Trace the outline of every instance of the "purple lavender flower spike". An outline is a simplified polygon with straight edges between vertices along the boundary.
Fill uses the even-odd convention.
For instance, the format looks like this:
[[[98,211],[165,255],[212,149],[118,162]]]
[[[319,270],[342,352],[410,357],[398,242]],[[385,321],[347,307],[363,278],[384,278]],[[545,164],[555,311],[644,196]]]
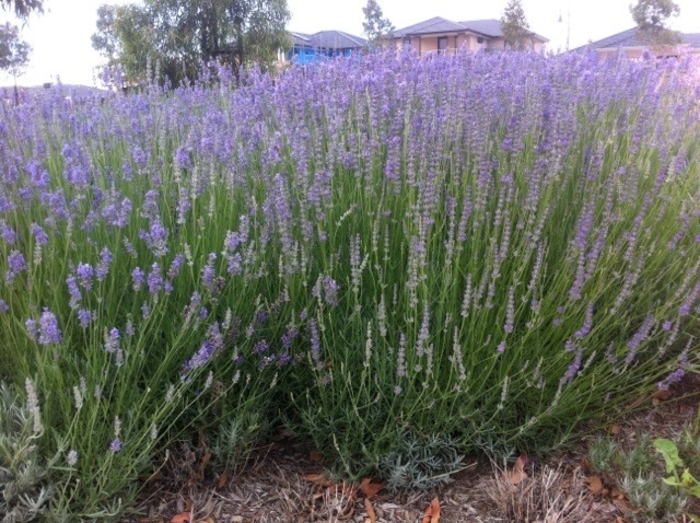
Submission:
[[[90,310],[80,309],[77,314],[80,325],[83,329],[88,327],[92,319],[92,314]]]
[[[158,263],[154,263],[151,268],[147,281],[150,294],[154,295],[162,291],[164,287],[164,281],[161,268]]]
[[[141,289],[145,282],[145,274],[143,270],[137,267],[132,271],[132,286],[133,290],[137,292]]]
[[[93,267],[89,264],[80,263],[76,269],[76,273],[79,279],[79,282],[84,289],[88,291],[92,289],[92,280],[94,273]]]
[[[109,249],[105,247],[102,250],[100,256],[100,262],[97,267],[95,271],[96,277],[98,281],[103,281],[106,277],[113,259],[113,255]]]
[[[109,332],[105,337],[105,341],[104,350],[109,354],[115,353],[119,350],[119,346],[120,334],[118,328],[112,328]]]
[[[67,285],[70,298],[69,305],[72,309],[77,308],[81,300],[81,292],[78,283],[78,279],[74,276],[69,276],[66,280]]]
[[[139,238],[144,241],[149,248],[157,258],[161,258],[168,253],[167,241],[168,235],[168,231],[162,224],[159,219],[154,219],[150,224],[149,231],[145,231],[141,230],[139,233]]]
[[[185,372],[198,368],[206,364],[211,358],[215,351],[214,345],[208,341],[204,341],[195,355],[189,360],[184,364],[183,368]]]
[[[210,293],[214,291],[216,278],[216,271],[214,267],[214,263],[217,257],[216,253],[210,253],[208,256],[208,262],[202,270],[202,281],[205,288]]]
[[[173,258],[171,265],[167,273],[167,277],[172,280],[176,278],[179,274],[181,268],[184,262],[184,258],[183,254],[179,253]]]
[[[59,344],[62,340],[62,334],[58,326],[58,322],[56,316],[46,308],[39,319],[39,332],[38,343],[44,345]]]
[[[628,365],[633,362],[641,345],[647,338],[654,324],[654,315],[648,315],[641,326],[633,336],[627,343],[628,352],[625,360]]]
[[[14,245],[18,240],[18,235],[15,230],[11,227],[3,220],[0,223],[0,237],[9,245]]]
[[[16,250],[12,250],[10,254],[7,259],[8,269],[6,273],[5,278],[6,283],[12,283],[17,275],[27,269],[27,264],[23,254]]]
[[[259,355],[263,354],[269,350],[269,343],[265,340],[261,340],[257,342],[256,342],[253,349],[255,353]]]
[[[121,451],[123,446],[123,443],[121,439],[117,437],[117,438],[113,439],[111,443],[109,448],[111,452],[116,454],[117,453]]]

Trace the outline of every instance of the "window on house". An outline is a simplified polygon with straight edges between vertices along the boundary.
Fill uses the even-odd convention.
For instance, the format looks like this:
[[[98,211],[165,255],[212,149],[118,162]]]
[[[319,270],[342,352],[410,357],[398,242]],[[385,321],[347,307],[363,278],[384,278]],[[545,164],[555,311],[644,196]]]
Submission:
[[[437,40],[438,46],[438,51],[440,52],[444,52],[447,50],[448,46],[448,39],[447,35],[442,37],[438,37],[438,42]]]
[[[410,37],[407,37],[403,39],[403,46],[407,47],[411,47],[412,46],[412,42]]]
[[[477,43],[479,44],[483,44],[484,42],[484,38],[482,37],[477,37]]]

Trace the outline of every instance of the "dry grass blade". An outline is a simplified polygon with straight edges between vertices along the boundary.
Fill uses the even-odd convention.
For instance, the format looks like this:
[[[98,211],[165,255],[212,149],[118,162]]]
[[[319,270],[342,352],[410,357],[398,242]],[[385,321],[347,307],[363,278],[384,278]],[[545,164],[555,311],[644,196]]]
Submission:
[[[593,523],[596,519],[591,515],[589,504],[586,499],[587,489],[582,477],[576,471],[568,474],[559,468],[544,467],[540,472],[515,484],[508,480],[508,476],[499,470],[495,471],[495,477],[491,482],[488,494],[501,516],[513,523],[529,523],[535,521],[550,523]]]

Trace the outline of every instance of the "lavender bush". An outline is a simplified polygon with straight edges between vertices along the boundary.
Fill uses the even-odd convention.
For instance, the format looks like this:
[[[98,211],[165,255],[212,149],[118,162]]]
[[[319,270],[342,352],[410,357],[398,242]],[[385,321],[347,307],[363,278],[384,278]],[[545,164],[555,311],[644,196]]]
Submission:
[[[232,420],[256,420],[256,428],[287,419],[353,476],[378,467],[403,446],[406,434],[431,435],[459,443],[459,449],[507,453],[516,448],[542,450],[567,440],[580,420],[616,412],[632,396],[653,386],[668,387],[697,361],[693,345],[700,279],[697,93],[685,68],[645,62],[599,62],[592,56],[539,57],[524,54],[435,56],[429,59],[403,54],[333,61],[290,69],[276,78],[252,72],[235,91],[222,70],[220,83],[164,93],[154,87],[143,94],[66,102],[60,92],[18,107],[2,107],[0,153],[5,161],[0,182],[0,377],[21,386],[31,375],[41,400],[46,456],[65,448],[71,480],[59,500],[80,518],[118,515],[137,476],[152,465],[154,450],[193,428],[230,426]]]

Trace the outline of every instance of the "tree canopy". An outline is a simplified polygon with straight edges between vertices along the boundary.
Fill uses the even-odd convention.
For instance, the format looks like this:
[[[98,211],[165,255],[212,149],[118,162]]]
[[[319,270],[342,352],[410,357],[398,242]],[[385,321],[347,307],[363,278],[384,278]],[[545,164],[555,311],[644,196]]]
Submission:
[[[520,0],[509,0],[504,10],[501,20],[501,27],[506,46],[515,49],[522,50],[529,49],[532,45],[532,33],[529,29],[529,25],[526,19],[525,13]]]
[[[363,29],[365,34],[371,45],[374,45],[391,34],[395,28],[388,18],[384,17],[382,9],[376,0],[367,0],[366,6],[362,8],[365,18],[363,22]]]
[[[28,17],[33,12],[43,13],[43,0],[0,0],[0,6],[4,11],[9,9],[13,11],[17,17],[24,19]]]
[[[6,71],[14,77],[20,76],[22,72],[29,62],[29,55],[31,51],[31,46],[20,38],[20,32],[17,26],[8,22],[0,26],[0,70]]]
[[[236,69],[246,62],[255,62],[264,66],[270,64],[277,55],[278,49],[288,47],[288,38],[285,28],[290,16],[286,0],[144,0],[143,5],[132,4],[123,6],[101,5],[97,12],[97,31],[92,37],[92,46],[101,53],[109,66],[120,66],[128,84],[139,84],[148,80],[149,71],[158,69],[160,82],[168,81],[175,86],[193,81],[201,71],[202,65],[214,61],[226,63]]]
[[[638,28],[638,35],[643,42],[653,45],[672,45],[680,42],[680,34],[668,28],[667,24],[669,19],[680,14],[680,7],[671,0],[638,0],[637,4],[629,7],[634,21]]]

